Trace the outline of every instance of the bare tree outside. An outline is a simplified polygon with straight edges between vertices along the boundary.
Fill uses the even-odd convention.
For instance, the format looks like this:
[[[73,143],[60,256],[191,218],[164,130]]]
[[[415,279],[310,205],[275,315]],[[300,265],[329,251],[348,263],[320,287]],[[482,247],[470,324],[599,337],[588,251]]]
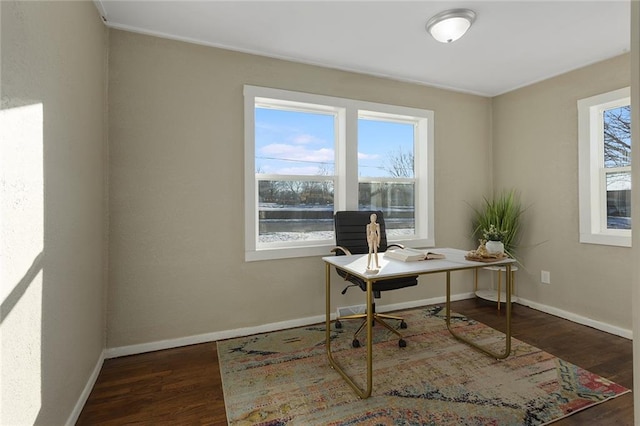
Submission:
[[[605,110],[603,114],[603,131],[604,141],[603,154],[606,173],[607,203],[607,229],[631,229],[631,135],[631,122],[630,105]]]
[[[384,165],[386,171],[393,177],[403,177],[412,178],[414,175],[414,157],[413,152],[406,152],[401,149],[403,148],[399,146],[398,150],[390,152],[387,160]]]
[[[626,106],[618,108],[611,109],[604,112],[604,159],[606,167],[620,167],[629,166],[631,161],[631,121],[630,106]]]

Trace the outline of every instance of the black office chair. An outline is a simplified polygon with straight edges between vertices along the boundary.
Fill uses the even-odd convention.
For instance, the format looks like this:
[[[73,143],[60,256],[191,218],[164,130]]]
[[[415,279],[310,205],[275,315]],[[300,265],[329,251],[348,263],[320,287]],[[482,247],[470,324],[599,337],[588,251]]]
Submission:
[[[380,245],[378,249],[379,256],[382,257],[384,252],[390,247],[396,246],[402,248],[399,244],[388,245],[383,214],[381,211],[339,211],[334,214],[334,226],[337,247],[332,250],[336,255],[368,254],[369,250],[367,239],[366,228],[372,213],[377,214],[377,222],[380,226]],[[374,298],[380,298],[383,291],[388,291],[417,285],[417,276],[396,278],[374,282],[372,286]],[[407,328],[407,324],[402,317],[391,315],[379,314],[375,312],[375,301],[372,305],[374,322],[379,323],[399,337],[399,347],[405,347],[406,343],[401,333],[387,323],[384,319],[400,320],[400,328]],[[365,318],[355,334],[352,343],[352,347],[360,347],[358,336],[365,328],[366,324],[366,313],[338,317],[335,324],[336,328],[341,328],[340,320]],[[359,278],[339,269],[336,269],[338,274],[351,283],[341,293],[345,294],[349,287],[358,286],[361,290],[366,291],[366,282]]]

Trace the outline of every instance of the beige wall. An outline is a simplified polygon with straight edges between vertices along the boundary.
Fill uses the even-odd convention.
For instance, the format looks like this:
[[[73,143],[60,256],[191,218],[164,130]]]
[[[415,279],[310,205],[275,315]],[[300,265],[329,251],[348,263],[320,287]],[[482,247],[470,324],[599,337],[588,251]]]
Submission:
[[[105,341],[105,313],[107,212],[106,189],[106,52],[108,35],[92,2],[23,2],[1,1],[2,102],[1,119],[2,197],[1,280],[1,404],[0,423],[62,425],[68,420],[103,352]]]
[[[632,249],[626,248],[579,243],[578,181],[577,100],[630,85],[630,55],[626,54],[498,97],[493,98],[494,130],[494,189],[513,187],[521,191],[523,201],[529,208],[525,214],[523,249],[521,253],[526,268],[517,275],[518,295],[528,300],[628,330],[631,330],[631,281]],[[539,283],[541,270],[551,271],[551,285]]]
[[[436,158],[436,243],[441,246],[469,246],[469,209],[465,202],[474,202],[490,192],[490,99],[361,75],[112,30],[110,34],[109,88],[110,170],[110,273],[107,346],[111,348],[253,326],[320,315],[324,312],[324,267],[319,257],[245,263],[243,243],[243,84],[249,84],[435,110]],[[383,303],[395,303],[443,295],[444,278],[432,277],[416,288],[386,294]],[[341,297],[342,286],[335,286],[335,306],[345,306],[362,303],[362,293],[354,290]],[[455,292],[472,291],[469,280],[455,284]]]

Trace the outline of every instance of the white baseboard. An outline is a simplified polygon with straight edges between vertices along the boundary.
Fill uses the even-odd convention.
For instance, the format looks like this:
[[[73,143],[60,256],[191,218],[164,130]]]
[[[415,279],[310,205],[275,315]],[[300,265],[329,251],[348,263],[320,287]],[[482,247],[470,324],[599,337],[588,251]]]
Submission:
[[[71,426],[75,425],[96,382],[102,368],[105,358],[105,350],[103,350],[100,355],[94,368],[83,390],[70,415],[65,424],[67,426]]]
[[[175,339],[171,339],[140,344],[106,349],[106,357],[107,359],[136,354],[197,344],[267,332],[315,324],[325,321],[324,315],[303,318],[249,327],[222,331],[184,337]],[[335,314],[332,314],[332,318],[335,318]]]
[[[414,308],[424,306],[442,303],[446,303],[446,297],[444,296],[418,300],[393,304],[381,305],[376,304],[376,312],[380,312],[380,313]],[[336,312],[342,315],[346,315],[364,313],[365,311],[365,304],[360,305],[343,307],[338,307]],[[456,301],[468,299],[474,297],[474,293],[463,293],[451,296],[451,301]]]
[[[615,335],[632,340],[633,338],[633,331],[598,321],[570,312],[546,305],[535,302],[525,299],[519,298],[517,303],[534,309],[584,325]]]
[[[308,317],[256,326],[203,334],[133,345],[105,349],[105,358],[107,359],[155,351],[220,340],[297,327],[321,323],[325,321],[325,315],[317,315]],[[445,302],[446,298],[444,296],[440,297],[412,301],[387,305],[378,305],[376,309],[380,312],[386,312],[423,306]],[[451,301],[467,299],[473,297],[473,293],[464,293],[462,294],[452,295]],[[336,314],[332,313],[330,318],[335,319]]]
[[[388,305],[384,305],[378,306],[376,303],[376,311],[381,312],[386,312],[398,310],[409,309],[418,307],[444,303],[446,302],[446,296],[440,296],[442,297],[437,297],[406,302],[397,303]],[[451,301],[456,301],[468,299],[475,297],[474,292],[466,293],[456,294],[451,296]]]
[[[216,332],[140,344],[106,349],[104,357],[106,359],[149,352],[226,339],[279,330],[321,323],[325,320],[324,314],[308,317],[256,326]],[[632,331],[594,320],[556,308],[523,299],[519,299],[518,303],[522,305],[585,325],[616,335],[630,339],[632,338]],[[385,305],[377,305],[378,312],[386,312],[436,304],[445,302],[446,298],[443,296]],[[452,295],[451,300],[456,301],[474,298],[475,294],[471,292]],[[336,314],[332,313],[330,318],[335,319]]]

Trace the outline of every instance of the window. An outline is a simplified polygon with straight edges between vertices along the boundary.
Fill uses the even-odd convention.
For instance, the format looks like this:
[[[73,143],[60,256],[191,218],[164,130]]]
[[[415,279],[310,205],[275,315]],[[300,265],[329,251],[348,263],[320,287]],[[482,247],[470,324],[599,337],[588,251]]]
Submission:
[[[417,182],[415,175],[415,120],[409,116],[405,118],[377,113],[370,111],[359,111],[358,121],[358,210],[384,210],[387,236],[392,239],[407,237],[415,238],[415,197]]]
[[[631,173],[630,88],[625,88],[578,101],[579,129],[579,185],[580,207],[580,242],[631,247]]]
[[[388,239],[414,246],[432,246],[435,242],[433,235],[433,112],[424,110],[245,85],[245,257],[246,261],[328,254],[334,244],[333,215],[335,211],[380,209],[384,212]]]

